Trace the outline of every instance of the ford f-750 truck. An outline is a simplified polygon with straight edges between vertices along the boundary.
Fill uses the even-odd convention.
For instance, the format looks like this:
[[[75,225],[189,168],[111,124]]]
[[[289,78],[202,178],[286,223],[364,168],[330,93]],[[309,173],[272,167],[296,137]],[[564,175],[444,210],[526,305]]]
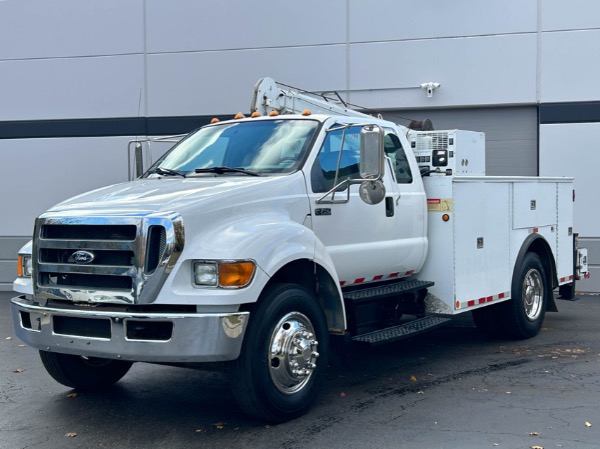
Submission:
[[[301,415],[311,406],[324,378],[330,352],[347,344],[375,344],[406,337],[436,326],[461,313],[472,312],[477,327],[487,335],[525,339],[537,335],[547,311],[556,311],[553,289],[572,296],[575,280],[588,275],[585,249],[577,249],[572,220],[574,193],[571,178],[495,177],[485,175],[485,140],[482,132],[414,130],[294,90],[284,89],[266,77],[254,89],[251,117],[211,123],[187,135],[136,180],[85,193],[51,208],[36,220],[33,241],[21,250],[12,311],[17,337],[40,351],[42,363],[53,378],[71,388],[91,388],[113,384],[123,377],[134,362],[197,366],[210,362],[224,362],[237,402],[246,413],[274,423]]]

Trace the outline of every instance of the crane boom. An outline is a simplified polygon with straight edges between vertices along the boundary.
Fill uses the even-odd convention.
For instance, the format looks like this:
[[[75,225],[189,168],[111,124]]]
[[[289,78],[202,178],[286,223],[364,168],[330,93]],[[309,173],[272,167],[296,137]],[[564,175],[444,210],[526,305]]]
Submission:
[[[272,78],[266,77],[260,79],[254,87],[251,105],[251,113],[256,111],[263,115],[269,115],[272,111],[276,111],[281,114],[300,114],[307,109],[314,113],[346,116],[353,117],[372,118],[372,116],[351,109],[342,105],[330,102],[313,95],[279,87]]]

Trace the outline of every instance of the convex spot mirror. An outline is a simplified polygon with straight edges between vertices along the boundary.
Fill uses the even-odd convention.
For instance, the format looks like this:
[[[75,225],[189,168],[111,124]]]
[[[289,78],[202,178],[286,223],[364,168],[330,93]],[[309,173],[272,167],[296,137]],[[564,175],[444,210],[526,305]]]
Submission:
[[[371,205],[378,204],[385,198],[386,191],[383,182],[380,180],[376,180],[372,181],[365,181],[360,184],[359,191],[360,198],[366,203]]]

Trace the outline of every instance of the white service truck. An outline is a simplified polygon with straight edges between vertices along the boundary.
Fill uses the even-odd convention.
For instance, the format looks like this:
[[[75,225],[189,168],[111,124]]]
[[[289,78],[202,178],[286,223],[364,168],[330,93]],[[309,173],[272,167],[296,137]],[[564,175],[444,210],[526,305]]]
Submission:
[[[73,388],[94,388],[113,384],[123,377],[135,361],[195,367],[224,361],[236,401],[246,413],[276,423],[298,417],[310,407],[323,381],[330,354],[346,344],[376,344],[410,336],[443,323],[455,315],[471,311],[478,328],[487,335],[524,339],[538,334],[546,311],[557,311],[553,290],[572,297],[575,280],[588,275],[585,249],[577,249],[572,222],[574,194],[571,178],[507,177],[485,176],[485,136],[479,132],[414,130],[350,109],[344,105],[278,85],[267,77],[255,85],[250,117],[210,123],[186,136],[136,180],[82,194],[51,208],[36,220],[33,240],[20,251],[12,312],[17,337],[39,350],[44,367],[56,381]]]

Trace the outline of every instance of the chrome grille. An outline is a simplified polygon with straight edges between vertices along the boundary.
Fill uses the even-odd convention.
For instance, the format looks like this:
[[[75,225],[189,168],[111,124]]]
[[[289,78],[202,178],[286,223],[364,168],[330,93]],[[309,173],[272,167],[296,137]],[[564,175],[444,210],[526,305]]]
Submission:
[[[66,300],[78,302],[99,303],[145,304],[153,302],[167,275],[171,271],[181,252],[184,238],[182,221],[179,215],[171,213],[164,216],[121,216],[84,218],[72,217],[41,216],[36,222],[33,252],[36,256],[33,261],[35,284],[35,295],[40,298]]]

